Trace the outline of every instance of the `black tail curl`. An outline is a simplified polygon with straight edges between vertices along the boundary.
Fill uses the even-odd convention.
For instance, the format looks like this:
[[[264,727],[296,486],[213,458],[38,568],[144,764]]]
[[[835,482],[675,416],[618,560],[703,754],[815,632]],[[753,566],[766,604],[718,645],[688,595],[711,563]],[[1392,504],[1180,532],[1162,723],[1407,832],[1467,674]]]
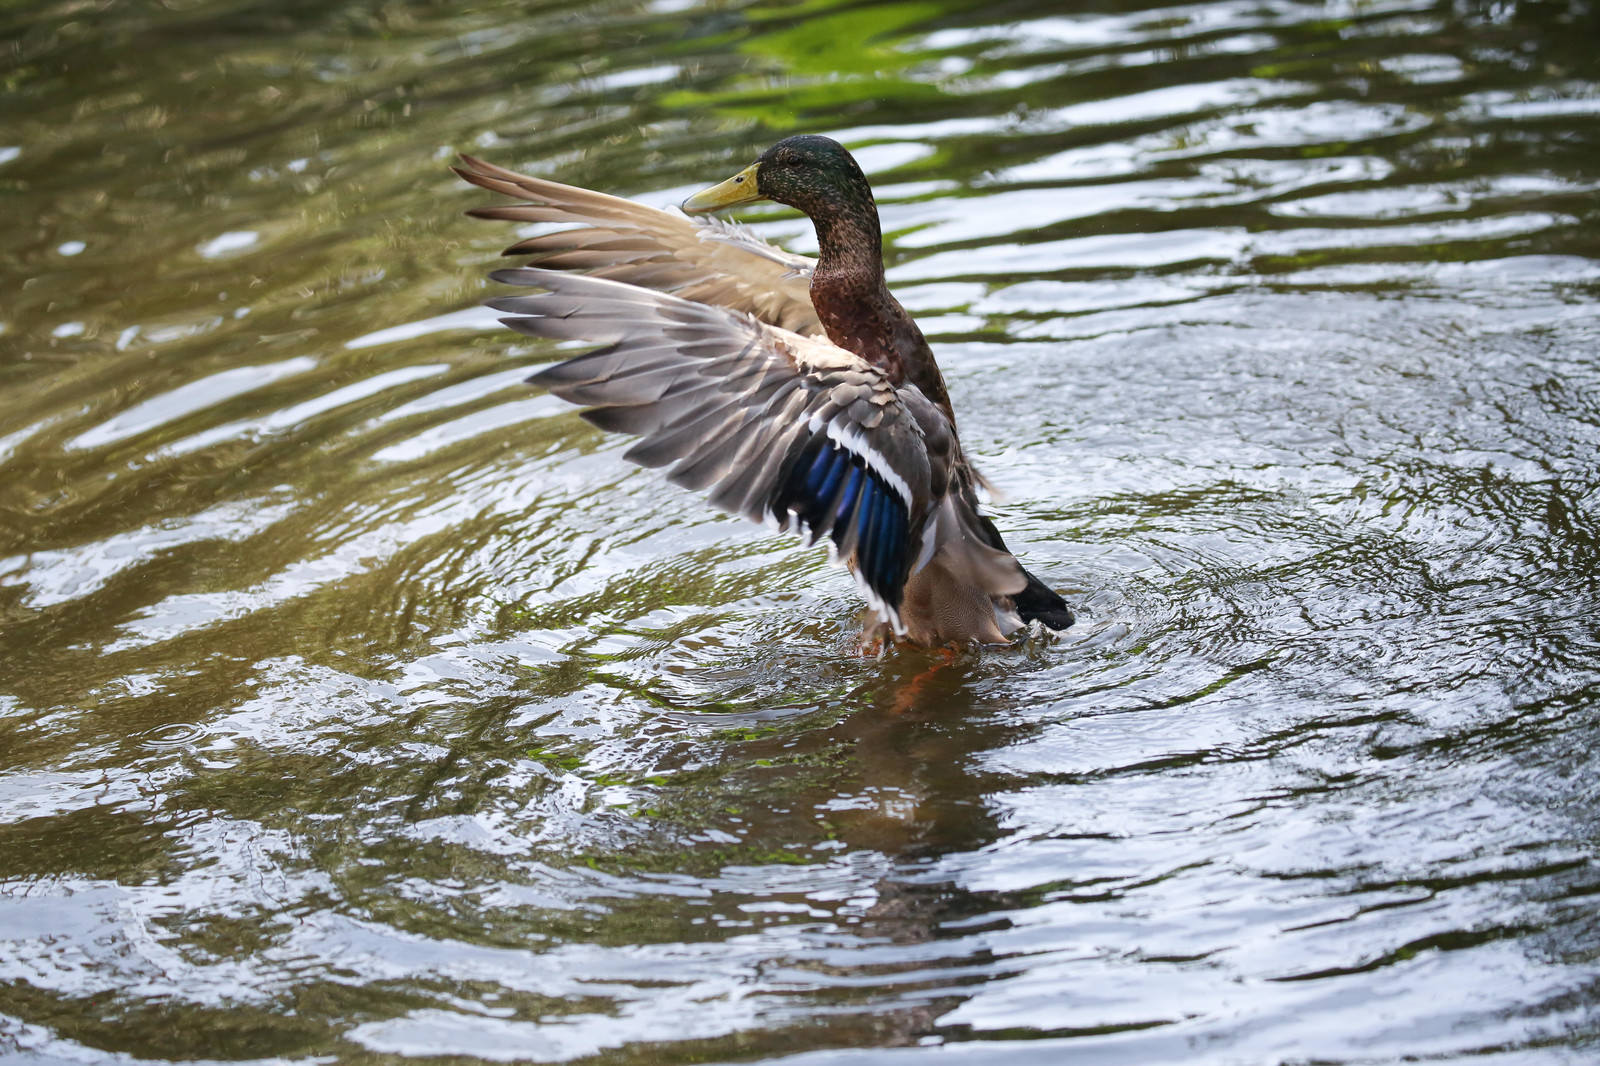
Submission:
[[[1075,615],[1063,599],[1035,575],[1023,568],[1027,583],[1023,590],[1013,596],[1013,603],[1020,617],[1026,622],[1036,621],[1053,630],[1065,630],[1075,622]],[[980,528],[987,538],[991,546],[1003,551],[1009,551],[998,529],[989,517],[980,515]]]
[[[1019,614],[1024,621],[1031,622],[1036,621],[1053,630],[1064,630],[1074,623],[1075,615],[1062,598],[1047,586],[1036,576],[1024,568],[1027,586],[1012,599]]]

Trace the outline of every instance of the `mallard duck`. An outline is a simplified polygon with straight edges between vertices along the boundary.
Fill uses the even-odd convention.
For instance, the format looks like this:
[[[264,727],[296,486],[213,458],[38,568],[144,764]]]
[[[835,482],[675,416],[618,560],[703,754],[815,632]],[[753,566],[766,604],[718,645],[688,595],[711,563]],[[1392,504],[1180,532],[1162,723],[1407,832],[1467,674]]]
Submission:
[[[623,457],[646,467],[670,467],[667,477],[728,511],[828,540],[834,559],[848,567],[877,618],[867,633],[928,646],[1005,642],[1031,620],[1057,630],[1074,621],[1064,600],[1022,567],[978,504],[979,478],[962,452],[945,383],[926,339],[885,283],[878,212],[868,181],[850,153],[830,138],[806,135],[784,138],[737,175],[684,201],[682,214],[517,173],[465,156],[456,172],[467,181],[521,202],[471,210],[476,218],[569,225],[513,244],[504,254],[530,256],[531,265],[491,272],[494,281],[543,291],[489,300],[510,328],[542,339],[595,341],[605,347],[545,368],[529,379],[587,410],[581,416],[604,430],[641,436]],[[784,251],[727,222],[694,216],[762,199],[799,208],[815,224],[820,254],[816,261]]]

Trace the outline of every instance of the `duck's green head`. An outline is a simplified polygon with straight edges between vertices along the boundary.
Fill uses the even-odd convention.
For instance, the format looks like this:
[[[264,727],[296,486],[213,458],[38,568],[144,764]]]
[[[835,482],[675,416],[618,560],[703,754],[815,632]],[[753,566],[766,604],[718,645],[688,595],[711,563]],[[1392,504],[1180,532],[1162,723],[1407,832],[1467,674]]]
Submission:
[[[850,207],[873,206],[870,187],[859,166],[844,147],[832,139],[817,135],[795,135],[774,144],[754,163],[727,180],[686,199],[681,208],[691,215],[767,199],[795,207],[815,219],[821,214],[833,214]]]

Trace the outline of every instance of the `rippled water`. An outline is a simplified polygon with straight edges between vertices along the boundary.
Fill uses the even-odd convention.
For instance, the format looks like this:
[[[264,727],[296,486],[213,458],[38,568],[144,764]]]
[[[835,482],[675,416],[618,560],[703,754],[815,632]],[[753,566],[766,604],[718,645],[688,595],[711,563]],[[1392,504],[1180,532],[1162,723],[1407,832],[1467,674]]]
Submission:
[[[7,4],[0,21],[0,1054],[31,1062],[202,1059],[709,1062],[1370,1063],[1402,1059],[1588,1062],[1600,1047],[1600,798],[1591,751],[1600,735],[1600,15],[1590,3],[1229,0],[1180,6],[908,3],[282,4]],[[1009,497],[994,508],[1011,542],[1081,613],[1060,641],[957,658],[857,656],[855,589],[817,550],[724,517],[619,458],[624,446],[520,381],[553,352],[503,331],[477,306],[510,228],[461,217],[485,198],[447,173],[454,151],[661,204],[726,176],[780,135],[823,131],[851,145],[880,190],[894,283],[939,350],[970,451]],[[810,228],[785,212],[753,215],[766,234],[809,252]]]

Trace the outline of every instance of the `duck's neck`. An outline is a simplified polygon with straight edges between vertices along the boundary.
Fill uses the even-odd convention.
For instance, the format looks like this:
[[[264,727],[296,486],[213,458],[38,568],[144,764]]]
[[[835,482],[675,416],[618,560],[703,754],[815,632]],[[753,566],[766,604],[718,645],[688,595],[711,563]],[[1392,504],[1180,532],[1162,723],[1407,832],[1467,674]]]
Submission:
[[[868,197],[866,203],[814,217],[819,245],[819,260],[810,285],[811,300],[829,340],[883,369],[894,382],[909,381],[953,419],[944,382],[923,333],[888,289],[883,269],[881,232],[876,207]]]

